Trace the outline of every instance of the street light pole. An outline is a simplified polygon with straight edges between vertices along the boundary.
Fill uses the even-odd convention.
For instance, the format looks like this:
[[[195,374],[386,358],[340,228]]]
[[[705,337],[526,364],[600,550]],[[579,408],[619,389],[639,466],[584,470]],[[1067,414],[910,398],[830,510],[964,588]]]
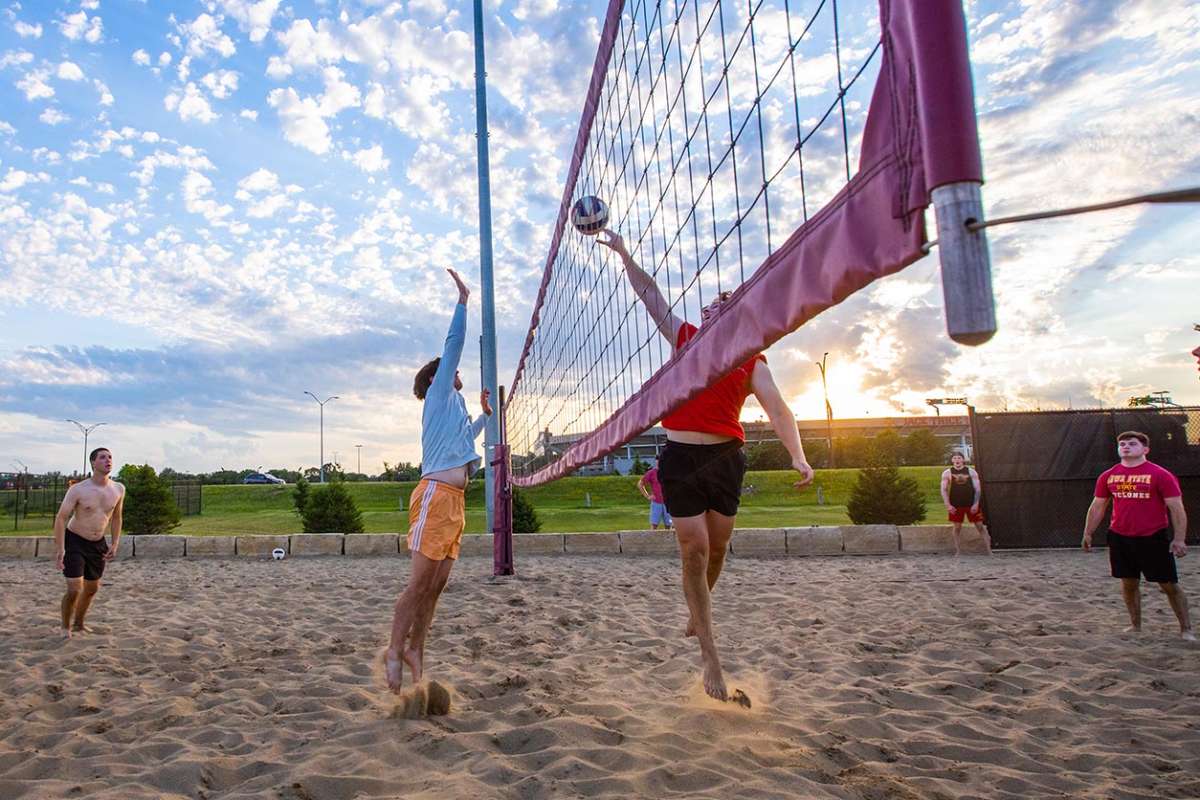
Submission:
[[[364,446],[361,444],[356,444],[355,446],[357,450],[357,472],[360,476],[362,474],[361,465],[361,448]]]
[[[331,396],[322,401],[316,395],[309,391],[305,390],[305,393],[314,399],[320,407],[320,460],[319,465],[320,483],[325,484],[323,437],[323,415],[324,405],[333,400],[339,399],[339,396]]]
[[[87,477],[88,455],[88,438],[90,433],[97,428],[108,423],[100,422],[89,426],[85,426],[81,423],[72,419],[67,419],[66,421],[76,425],[84,436],[83,451],[83,460],[84,466],[82,474],[85,479]]]
[[[821,362],[815,362],[821,374],[827,423],[827,438],[830,468],[835,467],[834,452],[832,438],[832,409],[829,401],[826,376],[826,363],[829,352],[824,352]]]

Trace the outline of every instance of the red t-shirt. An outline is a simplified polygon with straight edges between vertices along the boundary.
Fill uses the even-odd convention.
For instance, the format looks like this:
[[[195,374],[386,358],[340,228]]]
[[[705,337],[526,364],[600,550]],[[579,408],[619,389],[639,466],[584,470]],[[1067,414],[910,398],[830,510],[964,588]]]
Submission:
[[[653,502],[660,503],[664,503],[664,499],[662,487],[658,477],[658,468],[652,468],[643,475],[643,480],[650,490]]]
[[[1169,471],[1151,462],[1147,461],[1136,467],[1127,467],[1119,463],[1100,475],[1096,483],[1094,495],[1098,498],[1113,498],[1113,506],[1110,530],[1128,536],[1148,536],[1169,526],[1165,499],[1182,496],[1178,479]]]
[[[743,405],[750,392],[750,378],[756,361],[761,359],[765,364],[766,358],[760,353],[737,367],[720,380],[665,417],[661,423],[665,429],[704,432],[733,437],[745,441],[745,435],[739,420]],[[680,348],[697,333],[698,327],[684,322],[680,327],[677,336],[676,349]]]

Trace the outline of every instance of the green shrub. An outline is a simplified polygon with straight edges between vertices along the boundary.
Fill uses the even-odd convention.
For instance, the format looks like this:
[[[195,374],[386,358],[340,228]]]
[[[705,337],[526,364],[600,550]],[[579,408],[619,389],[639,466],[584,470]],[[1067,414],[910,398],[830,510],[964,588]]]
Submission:
[[[131,535],[144,535],[165,534],[180,524],[181,514],[170,486],[158,476],[153,468],[148,465],[125,464],[120,471],[118,477],[126,490],[123,506],[123,529]]]
[[[872,463],[860,470],[847,505],[848,515],[854,524],[882,524],[911,525],[923,519],[926,507],[924,496],[918,483],[911,478],[902,477],[894,462],[889,462],[884,454],[876,453],[872,459]]]
[[[348,489],[339,479],[322,487],[305,491],[306,496],[303,500],[303,506],[298,509],[303,522],[304,533],[361,533],[364,529],[363,517]],[[298,487],[293,493],[293,500],[299,505],[296,498],[301,492]]]
[[[541,523],[532,504],[524,494],[514,486],[512,490],[513,533],[537,533],[541,527]]]

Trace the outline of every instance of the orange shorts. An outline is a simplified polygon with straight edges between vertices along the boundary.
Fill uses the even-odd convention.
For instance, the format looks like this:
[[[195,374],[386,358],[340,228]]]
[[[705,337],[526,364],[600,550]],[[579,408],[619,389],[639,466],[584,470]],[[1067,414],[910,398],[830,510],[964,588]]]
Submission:
[[[433,480],[421,479],[415,487],[410,499],[408,547],[435,561],[458,558],[461,540],[465,526],[465,494],[463,489]]]

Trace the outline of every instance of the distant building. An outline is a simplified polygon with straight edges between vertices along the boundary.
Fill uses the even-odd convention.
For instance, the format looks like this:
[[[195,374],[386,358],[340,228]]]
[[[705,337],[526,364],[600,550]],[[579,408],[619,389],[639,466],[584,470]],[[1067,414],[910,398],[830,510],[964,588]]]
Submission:
[[[930,430],[949,447],[961,449],[970,459],[972,449],[969,420],[965,415],[945,416],[873,417],[832,420],[833,439],[855,436],[871,438],[886,430],[894,430],[903,437],[921,429]],[[637,459],[652,466],[657,465],[659,455],[667,440],[665,429],[655,426],[610,455],[579,468],[574,474],[588,476],[592,475],[629,474]],[[544,431],[539,441],[541,452],[556,457],[581,438],[582,434],[556,436]],[[768,421],[743,421],[747,443],[779,440]],[[802,441],[825,441],[828,429],[825,419],[796,421]]]

